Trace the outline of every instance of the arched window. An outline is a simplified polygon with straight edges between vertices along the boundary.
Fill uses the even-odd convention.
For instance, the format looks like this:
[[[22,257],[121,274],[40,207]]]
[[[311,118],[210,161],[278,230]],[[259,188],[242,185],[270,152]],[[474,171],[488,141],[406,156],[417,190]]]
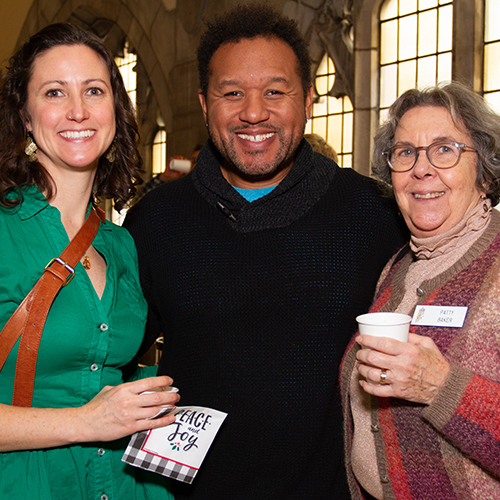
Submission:
[[[134,106],[136,108],[137,94],[137,75],[134,69],[137,63],[137,55],[129,51],[129,45],[127,40],[124,45],[123,53],[123,57],[116,57],[115,61],[120,71],[125,87]]]
[[[500,2],[497,0],[485,0],[485,4],[484,13],[485,17],[484,32],[484,68],[483,85],[484,99],[500,114],[500,26],[498,22],[500,14]]]
[[[350,99],[346,96],[338,98],[332,97],[330,93],[335,82],[335,67],[332,59],[325,54],[318,68],[314,82],[316,99],[313,104],[311,120],[307,123],[305,132],[319,134],[334,148],[338,155],[338,164],[342,167],[352,167],[353,109]]]
[[[134,69],[137,62],[137,55],[129,52],[129,45],[127,40],[124,45],[123,53],[123,57],[118,56],[114,59],[120,71],[126,89],[136,110],[137,100],[137,75]],[[116,224],[120,225],[122,224],[126,214],[126,208],[122,209],[121,213],[117,212],[114,208],[111,211],[111,220]]]
[[[160,128],[155,135],[152,146],[152,174],[155,175],[159,174],[165,171],[167,158],[166,156],[167,150],[167,135],[166,131],[162,128]]]
[[[388,0],[382,4],[380,16],[380,121],[384,120],[387,108],[405,91],[411,88],[431,86],[444,81],[452,81],[452,47],[453,7],[452,0]]]

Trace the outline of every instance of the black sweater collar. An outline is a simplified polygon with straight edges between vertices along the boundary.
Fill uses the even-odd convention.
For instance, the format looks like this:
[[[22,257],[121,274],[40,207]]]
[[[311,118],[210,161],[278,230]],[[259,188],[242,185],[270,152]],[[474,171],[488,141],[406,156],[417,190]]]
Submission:
[[[217,207],[230,225],[237,231],[246,232],[281,227],[285,227],[309,210],[328,188],[336,172],[336,164],[325,157],[314,152],[308,142],[303,139],[297,150],[293,165],[289,173],[273,191],[259,200],[249,202],[240,195],[226,180],[223,176],[220,166],[222,158],[210,140],[204,145],[197,159],[197,165],[192,174],[193,181],[196,188],[207,202]]]

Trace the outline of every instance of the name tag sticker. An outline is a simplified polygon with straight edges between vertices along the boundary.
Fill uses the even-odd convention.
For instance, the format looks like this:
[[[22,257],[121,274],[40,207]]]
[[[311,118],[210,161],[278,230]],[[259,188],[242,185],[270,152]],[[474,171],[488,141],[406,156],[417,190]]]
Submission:
[[[424,326],[457,327],[462,327],[466,318],[468,307],[454,306],[442,306],[418,305],[413,316],[411,324],[414,325]]]

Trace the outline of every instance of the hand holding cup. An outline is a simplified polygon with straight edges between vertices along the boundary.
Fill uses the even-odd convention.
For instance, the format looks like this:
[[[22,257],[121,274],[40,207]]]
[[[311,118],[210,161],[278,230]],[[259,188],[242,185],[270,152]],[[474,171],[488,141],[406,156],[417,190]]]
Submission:
[[[434,399],[439,389],[443,386],[450,371],[450,365],[440,352],[433,340],[427,337],[409,333],[409,327],[412,317],[396,313],[371,313],[357,317],[360,335],[356,340],[363,347],[356,354],[358,362],[358,372],[363,378],[360,382],[361,387],[368,393],[380,397],[390,397],[402,399],[418,403],[430,404]]]

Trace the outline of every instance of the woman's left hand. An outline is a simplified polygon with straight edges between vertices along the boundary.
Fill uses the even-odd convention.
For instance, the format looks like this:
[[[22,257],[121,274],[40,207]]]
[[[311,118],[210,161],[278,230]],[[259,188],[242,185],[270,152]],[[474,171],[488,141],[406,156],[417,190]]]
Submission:
[[[366,335],[358,336],[356,340],[363,348],[357,352],[357,358],[359,362],[358,372],[365,378],[360,383],[362,387],[367,393],[380,397],[391,397],[419,403],[431,404],[439,390],[443,386],[450,371],[450,365],[442,355],[432,339],[414,334],[409,334],[409,342],[401,342],[387,338],[380,338]]]

